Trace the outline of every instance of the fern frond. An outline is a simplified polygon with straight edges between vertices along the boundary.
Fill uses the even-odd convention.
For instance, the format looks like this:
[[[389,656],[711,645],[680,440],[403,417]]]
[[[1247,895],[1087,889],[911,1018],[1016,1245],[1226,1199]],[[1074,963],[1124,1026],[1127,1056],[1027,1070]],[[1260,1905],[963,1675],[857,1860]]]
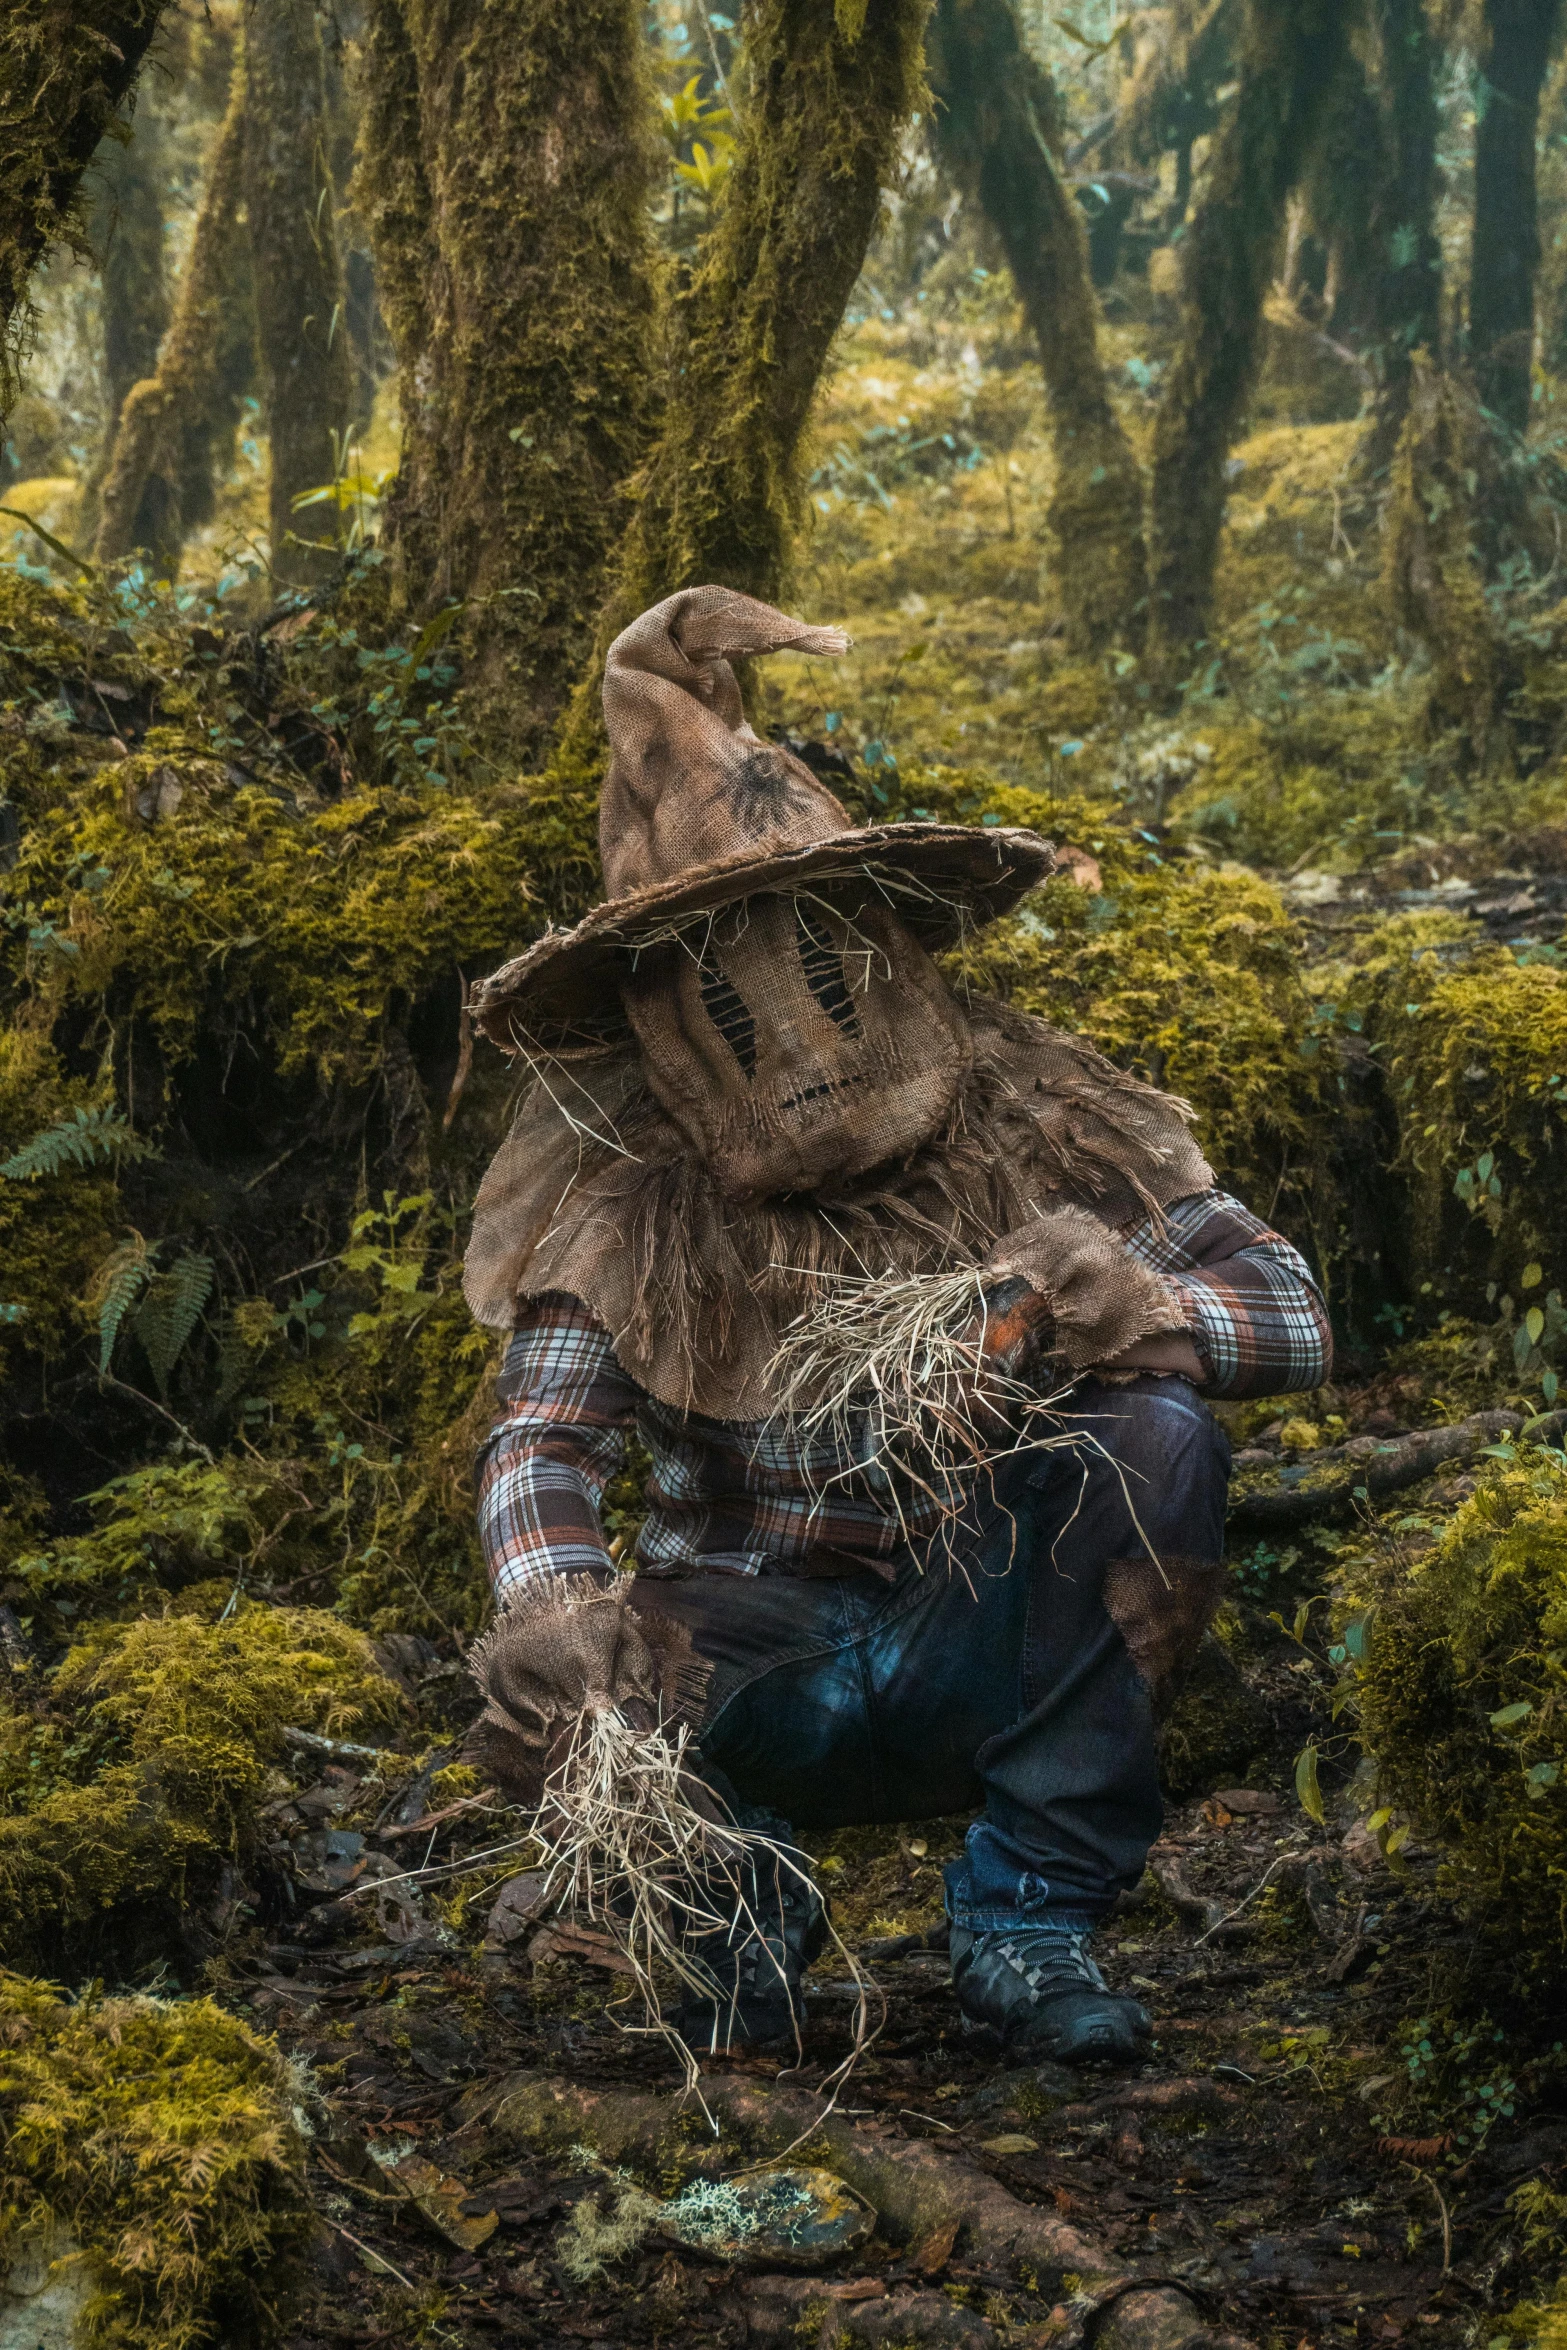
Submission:
[[[161,1394],[166,1396],[170,1377],[201,1316],[213,1285],[214,1269],[211,1259],[195,1251],[186,1251],[167,1272],[157,1275],[149,1284],[134,1321],[135,1331]]]
[[[111,1108],[77,1109],[40,1132],[0,1164],[0,1179],[35,1180],[60,1173],[69,1166],[86,1167],[114,1156],[137,1159],[153,1156],[153,1146],[140,1136],[119,1112]]]
[[[152,1253],[143,1237],[135,1232],[98,1266],[88,1294],[88,1304],[97,1306],[100,1343],[99,1373],[107,1374],[123,1321],[138,1297],[151,1271]]]

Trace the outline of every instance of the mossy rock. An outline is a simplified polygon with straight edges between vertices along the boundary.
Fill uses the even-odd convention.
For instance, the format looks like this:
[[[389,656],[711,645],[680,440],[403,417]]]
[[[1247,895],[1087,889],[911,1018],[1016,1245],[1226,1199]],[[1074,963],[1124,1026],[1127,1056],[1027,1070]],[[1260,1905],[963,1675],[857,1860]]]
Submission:
[[[1206,1634],[1189,1674],[1160,1733],[1160,1777],[1164,1793],[1172,1801],[1183,1802],[1223,1784],[1244,1784],[1251,1765],[1267,1751],[1274,1738],[1274,1717],[1265,1700],[1248,1685],[1220,1639]]]
[[[269,1767],[284,1752],[284,1726],[339,1732],[397,1720],[405,1701],[378,1668],[366,1638],[324,1612],[241,1604],[225,1622],[189,1613],[94,1623],[54,1671],[37,1703],[0,1699],[0,1949],[15,1960],[58,1950],[62,1929],[68,1946],[123,1941],[149,1911],[166,1924],[230,1861],[243,1865],[252,1846]]]
[[[310,2229],[295,2084],[281,2052],[211,2002],[89,1997],[70,2004],[50,1984],[0,1974],[0,2271],[30,2285],[43,2254],[66,2255],[86,2286],[53,2293],[54,2318],[75,2317],[68,2337],[76,2350],[191,2350],[220,2341],[237,2349],[277,2338],[288,2265]],[[37,2325],[40,2302],[31,2296],[19,2304]],[[18,2322],[0,2298],[0,2323]]]
[[[1513,1971],[1536,1987],[1567,1985],[1567,1459],[1527,1445],[1488,1468],[1428,1554],[1402,1569],[1373,1570],[1375,1596],[1361,1681],[1361,1729],[1387,1799],[1405,1809],[1446,1848],[1443,1882]]]

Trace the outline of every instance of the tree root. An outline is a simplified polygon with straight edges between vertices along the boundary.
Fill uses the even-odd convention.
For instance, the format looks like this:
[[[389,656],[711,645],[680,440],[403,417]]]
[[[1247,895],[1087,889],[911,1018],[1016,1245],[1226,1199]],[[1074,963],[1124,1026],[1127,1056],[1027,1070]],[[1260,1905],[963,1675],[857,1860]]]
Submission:
[[[826,2114],[811,2095],[720,2075],[703,2077],[702,2097],[727,2140],[737,2141],[741,2159],[765,2160],[786,2153],[835,2173],[876,2208],[881,2236],[899,2245],[921,2245],[943,2228],[962,2228],[967,2260],[1008,2268],[1026,2261],[1044,2290],[1074,2301],[1059,2326],[1038,2337],[1067,2350],[1073,2339],[1107,2350],[1199,2350],[1214,2340],[1185,2289],[1166,2280],[1139,2279],[1052,2209],[1022,2203],[962,2153],[903,2138],[887,2123]],[[732,2149],[701,2142],[694,2107],[680,2112],[672,2098],[585,2089],[544,2076],[518,2075],[465,2099],[457,2112],[465,2123],[484,2122],[503,2143],[563,2151],[586,2142],[608,2163],[677,2164],[689,2173],[740,2168]],[[818,2284],[815,2296],[843,2339],[867,2343],[882,2340],[941,2342],[953,2350],[986,2350],[998,2337],[989,2325],[935,2293],[883,2295],[850,2304],[830,2285]],[[789,2293],[792,2327],[815,2301]]]

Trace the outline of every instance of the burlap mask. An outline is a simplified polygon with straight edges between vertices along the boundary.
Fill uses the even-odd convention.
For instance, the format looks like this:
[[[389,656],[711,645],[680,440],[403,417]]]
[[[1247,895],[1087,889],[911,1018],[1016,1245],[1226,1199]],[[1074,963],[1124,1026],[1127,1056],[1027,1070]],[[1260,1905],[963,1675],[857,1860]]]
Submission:
[[[942,1127],[973,1058],[969,1026],[927,954],[888,909],[862,903],[849,912],[819,896],[769,894],[746,900],[691,931],[642,951],[622,994],[651,1088],[726,1197],[743,1201],[808,1190],[908,1156]]]

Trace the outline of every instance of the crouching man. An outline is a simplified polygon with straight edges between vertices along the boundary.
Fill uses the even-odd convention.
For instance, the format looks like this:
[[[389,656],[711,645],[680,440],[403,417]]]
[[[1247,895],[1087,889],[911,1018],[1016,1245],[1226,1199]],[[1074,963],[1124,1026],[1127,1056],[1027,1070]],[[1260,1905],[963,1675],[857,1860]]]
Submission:
[[[603,695],[613,757],[600,804],[606,902],[490,978],[476,1000],[479,1027],[531,1066],[536,1080],[480,1191],[466,1277],[475,1313],[512,1333],[479,1477],[481,1530],[503,1632],[526,1674],[529,1600],[550,1577],[614,1577],[598,1506],[635,1433],[650,1463],[630,1606],[700,1663],[704,1691],[696,1738],[703,1781],[736,1822],[771,1833],[980,1809],[946,1881],[953,1988],[963,2015],[1020,2057],[1129,2061],[1151,2028],[1139,2004],[1107,1987],[1089,1948],[1097,1923],[1139,1876],[1161,1820],[1155,1721],[1219,1601],[1228,1445],[1202,1400],[1312,1387],[1327,1376],[1330,1342],[1323,1302],[1300,1255],[1216,1186],[1179,1102],[1120,1072],[1073,1036],[946,984],[930,957],[1009,909],[1053,869],[1051,845],[1027,831],[910,822],[859,829],[813,773],[746,725],[730,659],[780,648],[831,654],[844,640],[725,590],[696,588],[646,612],[611,648]],[[845,1288],[866,1301],[971,1271],[973,1407],[964,1424],[996,1438],[966,1476],[881,1442],[872,1409],[818,1411],[789,1336]],[[700,1954],[709,1996],[688,2002],[679,2024],[710,2047],[789,2031],[821,1932],[820,1902],[804,1876],[750,1905],[752,1925]],[[516,1727],[503,1637],[485,1650],[489,1722]],[[1057,1398],[1049,1421],[1015,1411],[1029,1386]]]

